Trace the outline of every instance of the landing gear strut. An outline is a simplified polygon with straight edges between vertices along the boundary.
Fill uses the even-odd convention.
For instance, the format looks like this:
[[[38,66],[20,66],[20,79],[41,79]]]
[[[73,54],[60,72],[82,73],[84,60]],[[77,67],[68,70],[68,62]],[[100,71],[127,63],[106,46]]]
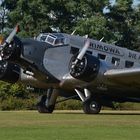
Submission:
[[[83,103],[83,109],[84,113],[89,114],[98,114],[100,112],[101,108],[101,106],[100,102],[96,99],[96,97],[93,98],[91,95],[91,93],[88,89],[84,89],[84,93],[83,94],[80,90],[76,89],[75,90],[76,92]]]
[[[56,89],[51,89],[53,88],[49,89],[48,90],[46,95],[42,95],[40,98],[38,103],[37,104],[37,108],[39,113],[52,113],[55,107],[56,100],[58,95],[58,90]]]

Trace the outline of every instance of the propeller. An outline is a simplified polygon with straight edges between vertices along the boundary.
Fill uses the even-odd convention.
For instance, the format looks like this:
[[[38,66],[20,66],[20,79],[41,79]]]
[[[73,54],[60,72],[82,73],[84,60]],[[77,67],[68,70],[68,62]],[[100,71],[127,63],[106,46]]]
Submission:
[[[96,77],[99,72],[100,66],[100,60],[96,57],[92,55],[87,53],[86,55],[86,52],[87,50],[90,45],[90,41],[88,38],[85,43],[83,48],[81,50],[78,55],[74,55],[71,60],[70,63],[69,67],[70,75],[75,78],[78,79],[88,82],[93,81]]]
[[[0,60],[2,60],[2,56],[3,56],[2,52],[4,49],[4,48],[8,47],[16,34],[19,30],[19,25],[17,24],[13,30],[4,42],[0,47]]]
[[[76,66],[78,62],[82,60],[87,50],[90,45],[90,41],[91,40],[87,39],[83,47],[78,55],[76,59],[72,64],[72,69]]]

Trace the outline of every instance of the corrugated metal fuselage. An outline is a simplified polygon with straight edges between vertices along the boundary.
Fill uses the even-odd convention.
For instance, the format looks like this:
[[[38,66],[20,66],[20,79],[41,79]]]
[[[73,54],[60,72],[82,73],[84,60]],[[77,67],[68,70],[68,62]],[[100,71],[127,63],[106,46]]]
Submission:
[[[134,87],[132,86],[134,85],[128,86],[124,86],[120,84],[113,83],[107,80],[104,76],[104,72],[105,72],[110,69],[122,69],[126,67],[126,61],[132,62],[131,68],[132,67],[139,67],[140,65],[140,53],[123,48],[112,45],[107,44],[102,42],[90,39],[90,44],[89,48],[87,52],[88,53],[100,59],[100,69],[96,78],[89,82],[73,78],[69,73],[69,64],[71,59],[74,54],[78,53],[80,49],[84,46],[86,39],[86,38],[78,36],[71,35],[65,34],[60,34],[63,35],[67,40],[67,44],[54,46],[45,42],[41,42],[31,39],[24,39],[22,40],[23,44],[22,52],[20,57],[24,60],[29,63],[30,67],[34,70],[35,75],[34,75],[36,79],[37,79],[41,82],[45,83],[44,89],[48,83],[48,87],[56,87],[68,92],[70,95],[70,91],[73,95],[74,88],[78,88],[82,89],[87,88],[94,94],[104,95],[118,97],[127,97],[140,98],[139,87],[140,86]],[[17,63],[24,67],[25,65],[20,64],[20,61]],[[101,58],[98,56],[102,56]]]

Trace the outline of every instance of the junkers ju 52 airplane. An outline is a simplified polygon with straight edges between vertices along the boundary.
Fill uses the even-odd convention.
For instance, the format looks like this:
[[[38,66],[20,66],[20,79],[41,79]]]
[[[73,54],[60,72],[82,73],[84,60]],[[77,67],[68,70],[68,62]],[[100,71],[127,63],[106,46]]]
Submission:
[[[56,100],[58,96],[62,96],[66,98],[66,100],[71,98],[83,101],[83,109],[85,113],[90,114],[96,114],[100,112],[102,106],[113,107],[113,102],[140,102],[140,53],[123,48],[117,46],[104,43],[102,41],[98,41],[91,39],[74,35],[71,35],[63,33],[52,33],[40,34],[36,40],[30,38],[20,39],[15,36],[17,32],[17,25],[8,37],[1,46],[0,50],[1,54],[0,69],[0,79],[11,83],[20,82],[34,87],[41,88],[46,90],[46,94],[41,97],[37,105],[39,112],[44,113],[52,113],[56,104]]]

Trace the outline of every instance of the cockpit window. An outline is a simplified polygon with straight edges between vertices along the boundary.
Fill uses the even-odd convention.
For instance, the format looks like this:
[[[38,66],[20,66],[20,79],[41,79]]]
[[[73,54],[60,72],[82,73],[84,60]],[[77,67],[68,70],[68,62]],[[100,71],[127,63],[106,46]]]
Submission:
[[[68,45],[69,41],[69,39],[62,34],[60,33],[44,33],[40,34],[37,38],[37,40],[48,43],[54,46],[64,45]]]
[[[54,46],[62,45],[66,45],[66,39],[63,35],[59,34],[48,34],[46,40],[44,41]]]
[[[50,44],[54,44],[55,38],[54,38],[50,36],[48,36],[46,41]]]
[[[47,36],[41,36],[40,39],[40,41],[45,41]]]

